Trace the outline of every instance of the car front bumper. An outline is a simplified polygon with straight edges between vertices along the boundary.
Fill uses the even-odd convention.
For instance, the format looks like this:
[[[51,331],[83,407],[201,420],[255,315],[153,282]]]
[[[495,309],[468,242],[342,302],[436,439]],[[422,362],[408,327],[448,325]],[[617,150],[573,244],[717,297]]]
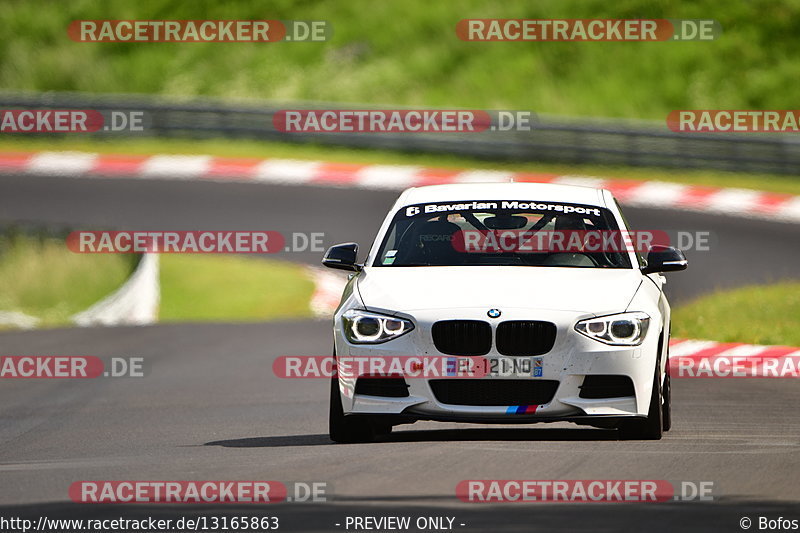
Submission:
[[[355,379],[340,377],[339,382],[345,414],[398,416],[419,419],[484,423],[542,422],[562,420],[581,421],[586,419],[647,416],[657,356],[658,327],[650,327],[641,345],[632,347],[607,345],[578,333],[574,328],[575,322],[595,315],[569,311],[518,309],[503,309],[502,318],[488,319],[485,308],[477,309],[415,310],[402,314],[413,319],[416,328],[404,336],[382,344],[370,345],[349,343],[342,334],[338,313],[334,328],[336,352],[339,356],[367,357],[446,356],[436,349],[431,330],[433,323],[439,320],[481,320],[491,324],[493,335],[497,324],[507,320],[540,320],[552,322],[558,327],[555,342],[551,351],[539,356],[531,356],[531,360],[540,360],[541,375],[488,376],[476,378],[451,378],[475,383],[479,380],[524,380],[548,382],[556,391],[544,402],[532,404],[470,405],[468,400],[460,400],[456,403],[446,403],[433,392],[434,380],[427,378],[406,378],[408,397],[390,397],[355,393]],[[580,394],[587,376],[628,376],[633,383],[633,395],[595,398]],[[516,359],[499,354],[494,343],[485,358]],[[461,388],[468,390],[472,385],[466,382]]]

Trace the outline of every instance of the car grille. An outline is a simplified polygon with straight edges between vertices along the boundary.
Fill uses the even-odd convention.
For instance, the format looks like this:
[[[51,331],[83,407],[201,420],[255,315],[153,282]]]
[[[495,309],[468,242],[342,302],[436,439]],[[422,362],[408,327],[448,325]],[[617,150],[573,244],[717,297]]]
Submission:
[[[492,338],[491,326],[487,322],[474,320],[448,320],[434,323],[432,327],[433,341],[438,351],[445,354],[452,355],[475,356],[487,354],[491,350]]]
[[[538,405],[548,403],[554,396],[560,382],[553,380],[529,380],[483,379],[447,379],[443,380],[431,380],[429,383],[436,400],[443,404],[474,406],[495,406]]]
[[[358,394],[374,396],[400,398],[409,396],[408,387],[404,378],[371,377],[362,377],[357,380],[354,392]]]
[[[554,323],[543,321],[506,321],[499,324],[496,331],[496,344],[498,353],[508,356],[522,356],[541,355],[550,351],[555,342],[557,328]]]
[[[630,377],[619,375],[590,375],[585,377],[578,397],[588,399],[598,399],[635,396],[634,386]]]

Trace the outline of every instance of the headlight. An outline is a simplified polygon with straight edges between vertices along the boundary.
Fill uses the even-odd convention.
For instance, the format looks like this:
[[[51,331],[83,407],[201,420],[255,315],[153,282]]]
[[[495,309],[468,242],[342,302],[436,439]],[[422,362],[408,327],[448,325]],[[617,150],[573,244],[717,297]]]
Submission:
[[[575,329],[580,333],[588,337],[610,345],[634,346],[641,344],[648,330],[650,317],[642,312],[630,312],[582,320],[576,324]]]
[[[382,343],[398,337],[412,330],[414,326],[410,320],[371,312],[363,310],[349,310],[343,314],[343,327],[345,336],[349,342],[357,344],[373,344]]]

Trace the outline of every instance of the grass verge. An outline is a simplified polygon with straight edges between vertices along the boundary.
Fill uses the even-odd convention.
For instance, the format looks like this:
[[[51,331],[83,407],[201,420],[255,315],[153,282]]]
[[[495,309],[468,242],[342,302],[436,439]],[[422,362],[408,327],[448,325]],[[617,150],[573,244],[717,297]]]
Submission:
[[[23,235],[6,235],[0,236],[0,310],[21,312],[41,319],[40,326],[51,326],[67,324],[70,316],[87,308],[118,288],[130,274],[135,266],[135,256],[107,254],[77,254],[69,251],[62,240]]]
[[[312,316],[309,305],[314,288],[313,282],[304,274],[302,266],[282,261],[254,259],[230,255],[198,255],[164,254],[161,258],[161,297],[160,320],[164,322],[187,321],[255,321],[275,319],[304,318]]]
[[[101,140],[71,136],[67,137],[32,138],[17,137],[0,139],[0,151],[32,151],[53,150],[142,155],[157,154],[205,154],[224,157],[284,158],[367,164],[389,164],[412,165],[447,168],[469,168],[546,173],[561,175],[582,175],[635,180],[655,180],[713,187],[733,187],[800,195],[800,181],[794,176],[767,174],[751,174],[709,170],[672,170],[655,168],[594,165],[580,165],[492,161],[441,154],[414,154],[385,150],[374,150],[303,144],[267,142],[252,140],[225,140],[141,139]]]
[[[675,309],[672,314],[673,330],[672,335],[676,338],[689,338],[714,340],[724,342],[737,342],[758,344],[800,346],[800,282],[788,281],[764,286],[750,286],[727,291],[721,291],[705,296]]]

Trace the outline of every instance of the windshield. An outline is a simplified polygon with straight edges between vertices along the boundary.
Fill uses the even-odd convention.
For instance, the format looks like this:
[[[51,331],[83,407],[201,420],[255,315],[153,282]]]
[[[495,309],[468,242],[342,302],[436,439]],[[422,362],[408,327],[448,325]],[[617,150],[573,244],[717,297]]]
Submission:
[[[372,265],[378,267],[442,266],[527,266],[601,268],[632,268],[626,250],[614,246],[593,247],[591,238],[600,235],[620,233],[612,213],[607,209],[596,206],[547,202],[510,200],[496,201],[492,200],[430,203],[407,206],[397,212]]]

